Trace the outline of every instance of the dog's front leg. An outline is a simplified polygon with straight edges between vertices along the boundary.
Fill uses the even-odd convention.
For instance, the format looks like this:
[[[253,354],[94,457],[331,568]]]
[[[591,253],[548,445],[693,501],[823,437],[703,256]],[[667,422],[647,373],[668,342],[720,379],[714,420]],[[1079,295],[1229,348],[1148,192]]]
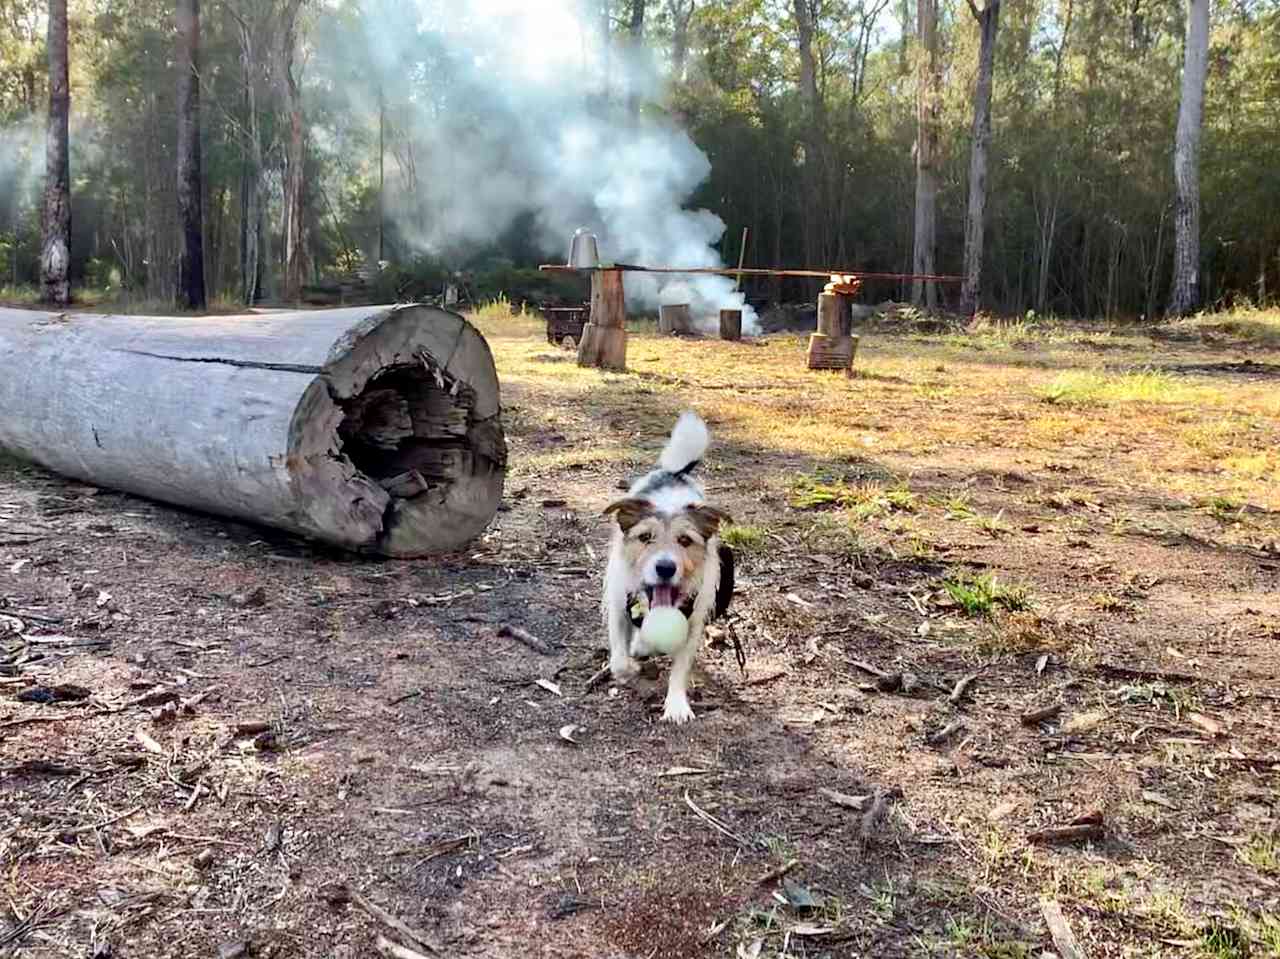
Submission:
[[[702,616],[696,614],[691,620],[688,635],[683,646],[672,655],[671,668],[662,719],[666,722],[683,725],[696,717],[688,700],[688,684],[694,661],[702,644],[704,622]]]
[[[622,603],[612,602],[606,612],[610,652],[609,668],[614,681],[626,683],[639,674],[639,664],[631,655],[629,649],[633,628],[624,597]]]

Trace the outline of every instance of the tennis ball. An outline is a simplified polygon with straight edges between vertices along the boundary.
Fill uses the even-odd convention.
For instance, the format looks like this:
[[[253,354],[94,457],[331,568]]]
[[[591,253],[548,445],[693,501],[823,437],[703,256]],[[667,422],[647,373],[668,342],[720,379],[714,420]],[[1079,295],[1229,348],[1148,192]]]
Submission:
[[[669,656],[687,640],[689,626],[688,621],[682,612],[674,607],[659,607],[650,610],[642,623],[641,638],[655,650]]]

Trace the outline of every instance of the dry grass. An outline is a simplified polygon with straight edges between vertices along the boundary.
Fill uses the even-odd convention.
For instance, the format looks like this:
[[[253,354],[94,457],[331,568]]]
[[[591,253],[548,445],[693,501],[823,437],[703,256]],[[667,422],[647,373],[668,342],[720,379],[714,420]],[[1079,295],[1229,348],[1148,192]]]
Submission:
[[[604,374],[578,368],[569,355],[546,344],[536,318],[511,316],[496,307],[478,318],[495,351],[505,381],[568,397],[587,394],[605,411],[627,415],[634,429],[657,430],[677,406],[692,403],[715,422],[719,441],[791,454],[848,472],[840,499],[874,499],[868,480],[890,490],[922,456],[943,463],[1014,449],[1047,460],[1062,456],[1106,460],[1133,483],[1183,499],[1223,498],[1280,511],[1280,395],[1275,378],[1167,372],[1158,367],[1221,362],[1220,355],[1183,351],[1174,358],[1163,345],[1134,335],[1020,326],[1018,335],[864,336],[855,379],[803,369],[803,336],[777,336],[756,344],[732,344],[709,340],[671,340],[648,333],[631,334],[628,373]],[[1096,353],[1081,346],[1106,339],[1111,370],[1099,370]],[[879,463],[881,472],[857,476],[857,465]],[[1266,352],[1251,351],[1255,364],[1265,362]]]

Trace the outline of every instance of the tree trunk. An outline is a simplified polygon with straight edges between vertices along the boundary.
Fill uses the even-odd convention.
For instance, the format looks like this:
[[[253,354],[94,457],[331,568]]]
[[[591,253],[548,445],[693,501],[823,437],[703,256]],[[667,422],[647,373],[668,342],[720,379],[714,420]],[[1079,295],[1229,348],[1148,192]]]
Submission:
[[[47,40],[50,96],[46,144],[46,179],[44,191],[44,232],[41,257],[42,301],[54,305],[67,305],[70,300],[69,276],[71,220],[69,158],[69,122],[70,92],[69,85],[67,0],[49,0]]]
[[[242,150],[240,255],[240,300],[247,306],[252,306],[261,298],[262,282],[261,236],[262,232],[262,203],[261,198],[262,154],[257,103],[257,85],[253,31],[246,22],[240,21],[244,122]]]
[[[24,357],[0,378],[0,446],[77,479],[308,536],[344,548],[393,556],[417,556],[456,550],[484,530],[500,503],[506,461],[497,376],[489,347],[481,335],[458,315],[416,305],[202,319],[80,315],[61,321],[49,314],[0,309],[0,355]]]
[[[916,147],[916,166],[917,172],[913,253],[913,272],[917,274],[934,274],[937,225],[936,211],[940,164],[939,147],[940,70],[937,25],[937,0],[918,0],[918,35],[923,51],[920,61],[917,110],[918,132]],[[914,280],[912,291],[912,303],[930,308],[937,307],[937,291],[935,282]]]
[[[628,89],[628,112],[633,123],[638,123],[641,109],[641,98],[639,90],[641,82],[639,75],[642,71],[642,61],[644,50],[644,22],[646,10],[646,0],[631,0],[631,11],[628,34],[629,56],[627,83]]]
[[[981,279],[985,224],[985,206],[987,194],[988,158],[991,136],[991,106],[996,38],[997,34],[1000,0],[987,0],[985,8],[979,11],[971,0],[970,9],[977,20],[981,31],[978,73],[975,85],[973,135],[970,163],[968,206],[965,227],[964,272],[960,309],[962,313],[974,314],[980,305]]]
[[[304,128],[300,93],[294,71],[294,62],[297,43],[297,21],[302,0],[289,0],[282,15],[281,62],[280,76],[282,101],[287,124],[285,147],[285,171],[283,179],[283,251],[284,282],[283,297],[287,302],[295,303],[301,298],[301,289],[306,273],[304,216],[305,152]]]
[[[1174,171],[1176,186],[1175,217],[1175,246],[1173,280],[1169,311],[1172,315],[1184,315],[1196,309],[1200,302],[1200,222],[1199,154],[1206,75],[1210,15],[1209,0],[1188,0],[1188,8],[1182,86],[1174,155]]]
[[[201,157],[199,54],[199,0],[177,0],[178,67],[177,120],[177,194],[183,241],[179,261],[178,303],[181,308],[204,311],[206,304],[203,240],[203,189]]]
[[[793,0],[793,10],[797,31],[797,47],[800,64],[800,89],[806,112],[803,130],[804,166],[802,173],[804,216],[804,251],[807,263],[818,262],[820,239],[825,233],[824,224],[827,218],[826,204],[820,188],[824,165],[823,156],[825,141],[825,120],[822,100],[817,81],[817,64],[813,46],[815,27],[810,0]]]
[[[672,38],[671,57],[673,78],[678,81],[684,79],[687,59],[689,26],[696,6],[696,0],[688,0],[687,6],[684,0],[670,0],[669,7],[672,20]]]

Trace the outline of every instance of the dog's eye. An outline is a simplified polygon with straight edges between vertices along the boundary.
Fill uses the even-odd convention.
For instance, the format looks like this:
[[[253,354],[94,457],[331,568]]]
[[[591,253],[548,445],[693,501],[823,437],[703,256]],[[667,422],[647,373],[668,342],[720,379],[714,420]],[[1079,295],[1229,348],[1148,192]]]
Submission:
[[[693,539],[687,535],[683,535],[678,538],[678,542],[681,547],[686,549],[693,545]]]
[[[653,539],[653,534],[650,532],[643,532],[637,535],[638,541],[643,544],[649,544]]]

